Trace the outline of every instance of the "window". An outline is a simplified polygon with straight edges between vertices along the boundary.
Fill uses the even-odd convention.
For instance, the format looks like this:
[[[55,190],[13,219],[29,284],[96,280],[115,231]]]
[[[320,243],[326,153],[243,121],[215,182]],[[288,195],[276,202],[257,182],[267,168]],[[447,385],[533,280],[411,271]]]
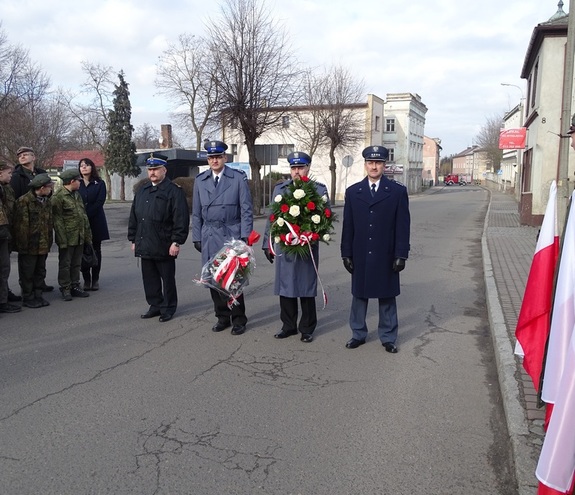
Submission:
[[[393,118],[388,118],[390,119],[386,119],[386,125],[385,132],[395,132],[395,119]]]
[[[388,160],[389,162],[393,162],[395,161],[395,157],[394,148],[388,148],[389,156]]]
[[[278,146],[278,158],[287,158],[287,157],[290,153],[294,152],[295,148],[294,144],[281,144],[279,145]]]
[[[531,106],[532,108],[535,107],[535,103],[537,96],[537,88],[538,68],[538,61],[535,65],[533,75],[532,83]]]
[[[286,128],[285,129],[289,128],[289,116],[285,115],[283,116],[282,117],[282,128]]]
[[[375,116],[375,131],[379,131],[380,125],[380,118],[379,116]]]

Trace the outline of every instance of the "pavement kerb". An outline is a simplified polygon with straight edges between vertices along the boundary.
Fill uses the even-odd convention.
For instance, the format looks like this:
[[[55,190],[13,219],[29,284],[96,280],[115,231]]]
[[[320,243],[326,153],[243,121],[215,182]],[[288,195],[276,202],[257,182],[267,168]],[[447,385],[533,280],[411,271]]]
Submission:
[[[504,317],[494,276],[487,240],[492,194],[489,190],[489,205],[485,219],[482,237],[482,252],[487,305],[499,382],[510,440],[514,466],[519,495],[532,495],[536,493],[537,485],[534,470],[533,461],[530,455],[531,451],[528,440],[529,430],[526,419],[524,407],[520,401],[520,388],[516,378],[517,368],[512,342],[510,340]]]

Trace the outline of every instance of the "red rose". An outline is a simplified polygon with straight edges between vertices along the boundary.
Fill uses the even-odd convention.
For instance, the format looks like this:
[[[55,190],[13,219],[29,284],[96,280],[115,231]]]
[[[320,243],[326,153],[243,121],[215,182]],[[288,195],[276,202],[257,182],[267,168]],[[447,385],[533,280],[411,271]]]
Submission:
[[[309,180],[310,180],[308,176],[302,176],[301,179],[303,182],[309,182]]]
[[[324,212],[326,218],[330,218],[331,216],[331,210],[327,209],[325,209]]]
[[[314,203],[310,201],[310,202],[307,203],[307,207],[310,211],[314,210],[316,206],[315,207],[315,203]]]
[[[311,234],[311,237],[313,241],[315,241],[319,240],[319,236],[320,237],[318,233],[315,232]]]
[[[283,213],[287,213],[289,210],[289,206],[286,204],[282,204],[280,207],[280,211]]]
[[[273,214],[271,214],[269,218],[270,222],[274,222],[275,220],[275,215]]]
[[[286,239],[286,234],[280,234],[280,240],[285,243]]]

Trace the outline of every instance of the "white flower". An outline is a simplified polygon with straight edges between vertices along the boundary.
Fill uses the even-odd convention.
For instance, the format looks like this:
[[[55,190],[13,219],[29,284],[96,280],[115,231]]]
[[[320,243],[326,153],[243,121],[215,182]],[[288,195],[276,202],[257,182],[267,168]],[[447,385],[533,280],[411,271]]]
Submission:
[[[276,222],[279,227],[280,227],[284,226],[285,222],[283,218],[279,217]]]
[[[321,219],[321,217],[319,215],[315,214],[316,215],[312,215],[311,220],[313,223],[318,224],[320,223]]]
[[[274,239],[274,243],[279,244],[281,240],[279,236],[275,236]]]
[[[322,238],[325,242],[328,242],[331,238],[329,234],[324,234]]]
[[[293,197],[296,199],[301,199],[305,197],[305,191],[302,189],[295,189],[293,193]]]
[[[326,194],[325,193],[322,197],[322,200],[325,202],[329,201],[328,200],[328,198]]]
[[[300,215],[300,207],[297,205],[292,205],[289,210],[289,214],[294,217],[296,217]]]
[[[282,201],[282,195],[280,195],[278,194],[274,199],[275,202],[278,203]]]

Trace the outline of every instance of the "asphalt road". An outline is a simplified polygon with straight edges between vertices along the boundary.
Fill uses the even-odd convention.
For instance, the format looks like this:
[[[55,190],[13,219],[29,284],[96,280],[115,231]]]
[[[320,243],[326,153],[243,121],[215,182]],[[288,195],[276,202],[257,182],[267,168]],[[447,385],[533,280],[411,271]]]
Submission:
[[[106,206],[113,239],[105,243],[101,290],[84,299],[63,302],[56,291],[47,295],[50,307],[0,315],[0,494],[170,494],[333,494],[458,494],[516,494],[487,318],[481,259],[481,233],[488,200],[485,190],[469,186],[439,189],[436,193],[411,198],[412,250],[402,277],[402,294],[398,299],[400,321],[399,354],[387,354],[376,337],[377,305],[370,306],[368,343],[352,351],[343,346],[349,338],[350,279],[339,257],[339,235],[330,246],[321,245],[320,275],[328,294],[328,306],[320,312],[315,342],[305,345],[296,336],[279,342],[272,335],[280,328],[278,299],[273,294],[273,267],[256,248],[257,266],[246,292],[248,330],[243,336],[211,332],[214,317],[208,290],[193,283],[200,270],[200,257],[188,241],[176,265],[180,303],[175,319],[166,323],[138,318],[146,309],[139,267],[125,236],[129,205],[115,203]],[[48,263],[48,283],[56,283],[57,256],[54,248]],[[10,287],[18,288],[15,257]],[[256,220],[256,229],[263,233],[264,219]]]

